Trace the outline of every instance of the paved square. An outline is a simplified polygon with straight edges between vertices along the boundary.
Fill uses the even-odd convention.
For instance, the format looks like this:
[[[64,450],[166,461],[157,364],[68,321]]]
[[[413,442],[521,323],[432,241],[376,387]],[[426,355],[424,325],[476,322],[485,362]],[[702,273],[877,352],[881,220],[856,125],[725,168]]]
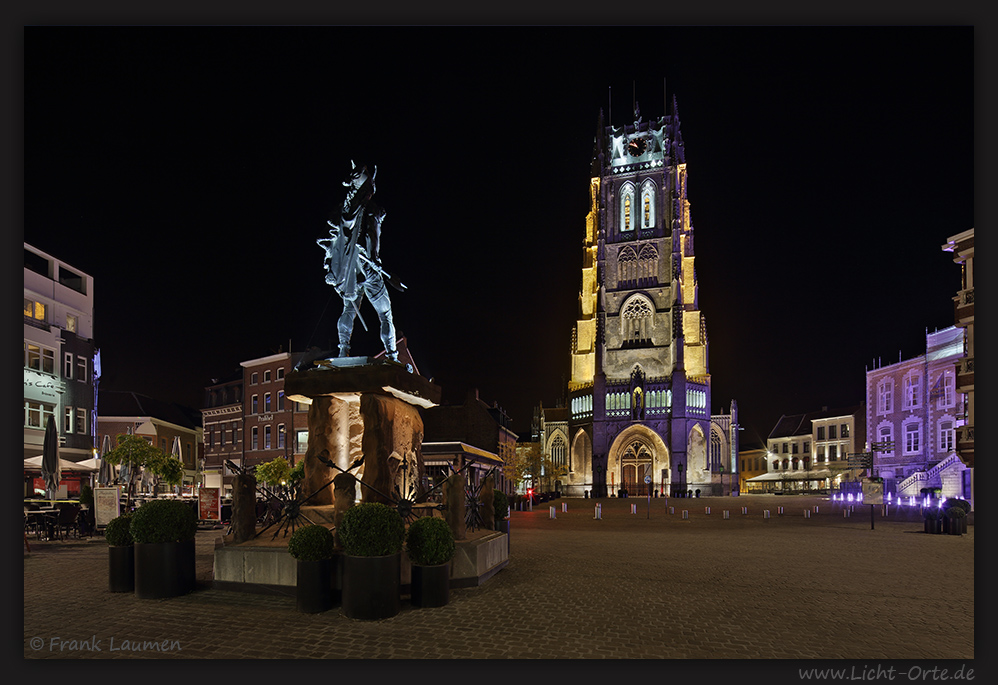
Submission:
[[[752,495],[732,498],[656,499],[639,498],[602,500],[602,520],[594,520],[594,500],[565,498],[511,514],[511,557],[508,566],[481,587],[454,589],[447,607],[416,610],[404,599],[402,613],[390,619],[366,623],[345,618],[337,608],[315,616],[297,613],[293,596],[268,596],[211,589],[213,550],[221,531],[198,532],[198,591],[183,597],[149,601],[107,591],[107,551],[102,539],[62,542],[35,542],[24,560],[24,657],[29,658],[333,658],[383,659],[488,658],[586,659],[969,659],[974,659],[974,525],[962,536],[924,535],[919,511],[892,507],[886,519],[878,506],[871,531],[869,506],[855,505],[850,517],[843,516],[844,506],[819,497]],[[159,642],[160,648],[134,651],[145,642]]]

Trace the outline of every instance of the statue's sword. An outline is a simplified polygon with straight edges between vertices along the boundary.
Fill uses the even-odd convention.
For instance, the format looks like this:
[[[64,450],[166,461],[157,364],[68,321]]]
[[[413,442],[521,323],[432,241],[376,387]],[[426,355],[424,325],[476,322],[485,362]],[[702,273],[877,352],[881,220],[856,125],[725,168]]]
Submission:
[[[358,246],[358,253],[361,260],[374,270],[378,272],[387,283],[402,292],[408,288],[405,285],[386,272],[382,267],[369,258],[365,250],[362,246]]]

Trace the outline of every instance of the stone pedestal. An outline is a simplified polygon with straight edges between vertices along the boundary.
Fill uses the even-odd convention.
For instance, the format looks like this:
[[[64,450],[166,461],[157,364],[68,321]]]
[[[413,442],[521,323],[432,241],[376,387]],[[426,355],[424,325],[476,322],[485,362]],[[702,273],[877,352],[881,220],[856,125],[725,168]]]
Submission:
[[[396,362],[355,357],[351,358],[322,360],[319,368],[290,372],[285,379],[285,391],[288,399],[310,404],[308,418],[309,438],[305,461],[304,495],[308,496],[323,489],[308,501],[310,505],[334,505],[348,497],[344,489],[348,484],[344,481],[327,486],[339,474],[347,470],[361,482],[354,496],[364,501],[389,501],[393,495],[404,494],[418,483],[424,473],[421,449],[423,427],[418,408],[434,406],[439,400],[440,388]],[[320,461],[320,455],[340,468],[331,468]]]

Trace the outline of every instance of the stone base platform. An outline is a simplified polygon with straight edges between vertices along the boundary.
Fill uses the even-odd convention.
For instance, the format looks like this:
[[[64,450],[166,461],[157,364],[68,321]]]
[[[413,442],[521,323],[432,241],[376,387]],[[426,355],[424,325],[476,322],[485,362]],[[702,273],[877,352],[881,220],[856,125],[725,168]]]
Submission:
[[[273,540],[270,531],[253,540],[238,544],[218,544],[215,550],[213,587],[217,589],[265,594],[296,595],[297,562],[287,551],[287,538],[280,534]],[[468,539],[456,542],[456,552],[451,564],[450,588],[471,587],[481,585],[508,564],[508,546],[506,533],[483,530],[468,533]],[[401,593],[408,596],[411,581],[411,564],[403,551],[401,567]],[[338,552],[334,558],[335,590],[341,590],[341,556]]]

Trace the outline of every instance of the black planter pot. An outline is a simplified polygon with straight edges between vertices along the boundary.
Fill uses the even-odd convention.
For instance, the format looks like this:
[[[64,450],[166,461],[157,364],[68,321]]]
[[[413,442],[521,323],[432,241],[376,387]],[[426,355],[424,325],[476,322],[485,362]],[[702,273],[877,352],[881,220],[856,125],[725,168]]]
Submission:
[[[331,609],[333,605],[333,558],[313,561],[297,560],[297,588],[296,595],[298,612],[306,613],[320,613]]]
[[[942,521],[939,519],[930,519],[926,518],[924,521],[924,532],[931,534],[938,534],[942,532]]]
[[[960,535],[966,532],[964,528],[967,517],[959,518],[960,519],[947,517],[945,519],[945,532],[951,535]]]
[[[445,606],[449,601],[450,571],[450,562],[442,564],[427,566],[413,564],[411,568],[411,593],[410,597],[412,605],[416,607],[436,607]]]
[[[138,543],[134,544],[135,556],[135,593],[140,599],[157,599],[177,596],[188,593],[193,587],[193,542],[183,543],[171,542],[169,543]]]
[[[195,544],[194,540],[178,542],[178,571],[181,585],[182,593],[193,592],[196,586],[196,565]]]
[[[397,615],[401,609],[400,590],[401,564],[401,552],[392,555],[372,557],[343,556],[343,567],[341,604],[344,615],[350,618],[369,620],[388,618]]]
[[[114,592],[133,592],[135,587],[135,557],[133,544],[125,546],[108,546],[109,570],[109,591]]]

